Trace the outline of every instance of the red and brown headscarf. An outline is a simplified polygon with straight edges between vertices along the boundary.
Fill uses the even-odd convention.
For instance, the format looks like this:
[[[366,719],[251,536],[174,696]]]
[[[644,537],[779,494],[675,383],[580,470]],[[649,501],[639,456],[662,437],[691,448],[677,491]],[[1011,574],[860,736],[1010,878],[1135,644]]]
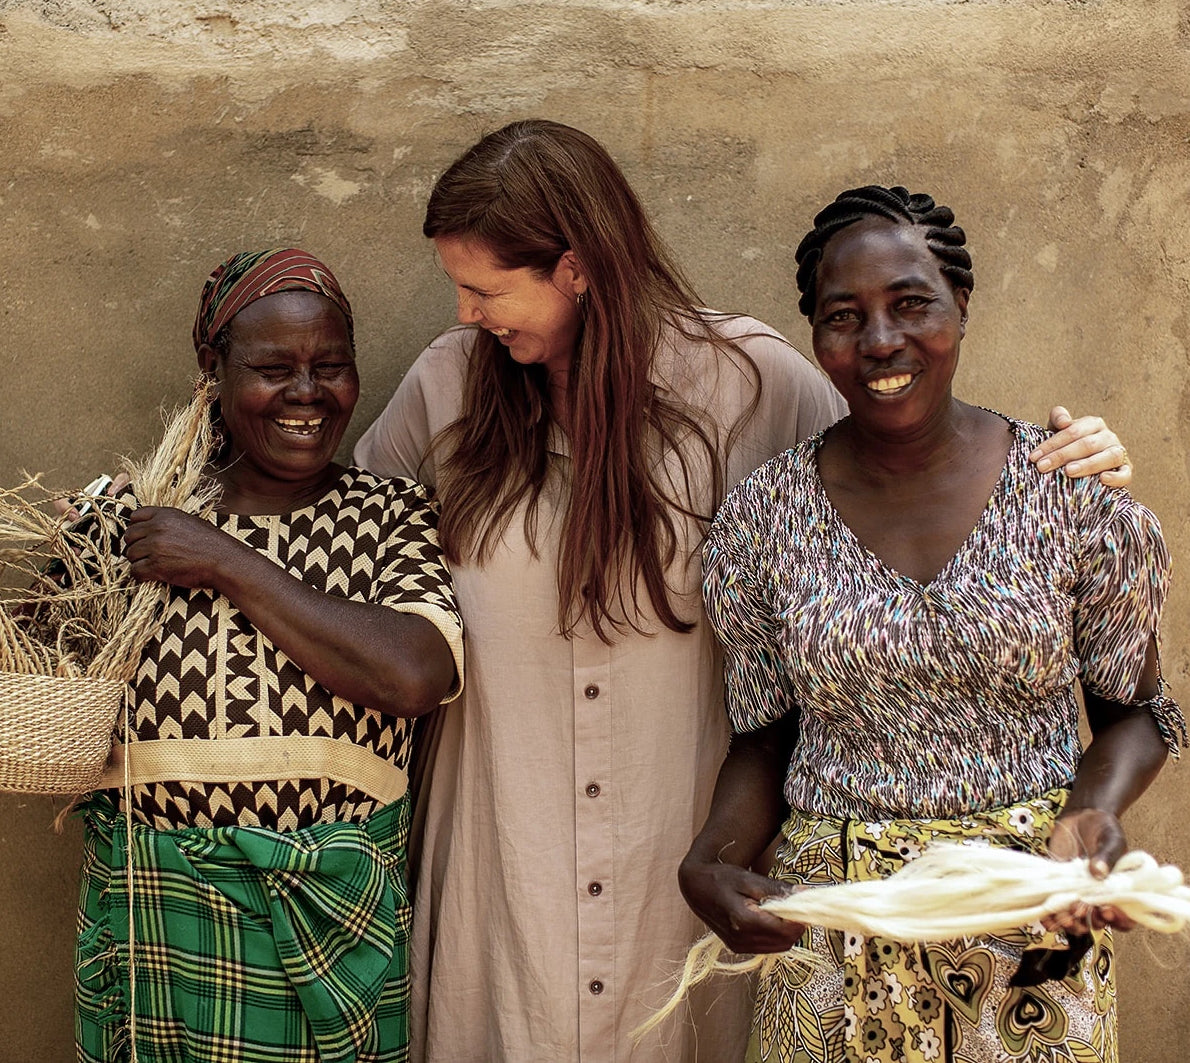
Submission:
[[[353,343],[353,315],[347,299],[330,269],[319,260],[299,249],[282,248],[236,254],[215,269],[205,283],[193,331],[195,349],[212,342],[218,334],[238,313],[257,299],[284,291],[302,290],[316,292],[331,300],[344,313],[350,337]]]

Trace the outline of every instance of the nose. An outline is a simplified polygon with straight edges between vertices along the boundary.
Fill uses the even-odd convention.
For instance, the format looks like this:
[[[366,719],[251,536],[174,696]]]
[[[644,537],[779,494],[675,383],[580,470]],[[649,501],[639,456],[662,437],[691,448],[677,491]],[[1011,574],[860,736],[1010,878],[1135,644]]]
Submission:
[[[475,294],[459,288],[457,295],[457,317],[460,324],[477,324],[482,317]]]
[[[864,324],[859,337],[860,353],[868,357],[881,358],[887,357],[898,351],[903,345],[903,333],[891,316],[881,311],[869,315]]]
[[[306,403],[312,402],[318,395],[320,386],[312,370],[308,367],[297,367],[291,376],[286,391],[286,398],[291,401]]]

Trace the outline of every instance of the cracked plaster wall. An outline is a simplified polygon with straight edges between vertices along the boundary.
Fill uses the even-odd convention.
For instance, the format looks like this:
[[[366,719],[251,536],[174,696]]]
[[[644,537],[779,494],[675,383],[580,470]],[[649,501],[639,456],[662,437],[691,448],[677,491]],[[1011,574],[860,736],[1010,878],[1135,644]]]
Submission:
[[[547,115],[588,129],[617,156],[710,306],[755,313],[809,349],[792,284],[792,250],[815,209],[843,187],[876,180],[931,191],[955,208],[975,254],[977,285],[957,390],[967,398],[1041,421],[1052,401],[1106,415],[1139,463],[1134,490],[1162,516],[1181,576],[1190,557],[1190,321],[1190,5],[1172,0],[744,0],[293,2],[0,0],[0,366],[0,476],[12,483],[21,467],[45,471],[53,484],[75,485],[153,440],[159,403],[183,398],[193,365],[188,335],[197,293],[208,270],[231,250],[293,241],[328,259],[356,306],[364,392],[354,430],[363,430],[424,342],[452,320],[452,295],[419,235],[422,205],[436,173],[482,132],[518,116]],[[0,915],[8,935],[0,959],[0,1063],[60,1063],[70,1057],[70,956],[79,831],[53,837],[49,799],[0,798]],[[1184,942],[1135,937],[1121,944],[1122,1058],[1167,1063],[1184,1060],[1190,1017]],[[1128,819],[1131,841],[1190,868],[1185,769],[1171,768]],[[1166,615],[1165,670],[1179,696],[1190,700],[1190,583],[1180,578]]]

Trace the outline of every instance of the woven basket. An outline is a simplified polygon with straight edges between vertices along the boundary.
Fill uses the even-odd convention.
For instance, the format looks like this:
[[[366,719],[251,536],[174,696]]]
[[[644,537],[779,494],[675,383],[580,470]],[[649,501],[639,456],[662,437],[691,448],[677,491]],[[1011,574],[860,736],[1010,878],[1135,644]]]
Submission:
[[[124,573],[102,590],[127,595],[127,609],[112,630],[103,632],[104,645],[86,665],[85,674],[74,678],[48,674],[46,646],[31,658],[14,657],[30,664],[28,670],[0,671],[0,791],[36,794],[83,794],[98,786],[107,762],[128,682],[132,679],[142,651],[159,624],[160,607],[168,595],[168,587],[158,582],[133,583],[125,567]],[[218,489],[202,477],[215,443],[208,412],[215,393],[209,382],[201,382],[190,405],[177,412],[167,424],[162,442],[144,463],[124,465],[136,487],[140,505],[169,506],[200,516],[210,513]],[[22,634],[9,619],[0,632],[15,642],[5,644],[6,665],[21,648]]]
[[[81,794],[95,788],[106,765],[126,686],[123,681],[90,677],[70,678],[0,672],[0,791],[35,794]]]

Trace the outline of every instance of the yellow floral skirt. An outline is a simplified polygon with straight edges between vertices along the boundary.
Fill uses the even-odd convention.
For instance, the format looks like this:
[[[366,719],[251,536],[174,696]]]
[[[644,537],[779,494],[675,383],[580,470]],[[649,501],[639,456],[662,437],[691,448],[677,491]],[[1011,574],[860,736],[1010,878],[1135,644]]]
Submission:
[[[921,946],[810,927],[800,943],[829,961],[829,970],[807,971],[779,962],[760,982],[747,1063],[1118,1063],[1113,951],[1110,930],[1095,935],[1087,953],[1068,967],[1067,940],[1036,925],[995,935]],[[1058,790],[1012,806],[948,820],[900,820],[865,822],[824,819],[794,812],[784,826],[771,875],[776,878],[808,886],[883,878],[897,870],[935,839],[981,839],[990,844],[1042,853],[1067,792]]]

